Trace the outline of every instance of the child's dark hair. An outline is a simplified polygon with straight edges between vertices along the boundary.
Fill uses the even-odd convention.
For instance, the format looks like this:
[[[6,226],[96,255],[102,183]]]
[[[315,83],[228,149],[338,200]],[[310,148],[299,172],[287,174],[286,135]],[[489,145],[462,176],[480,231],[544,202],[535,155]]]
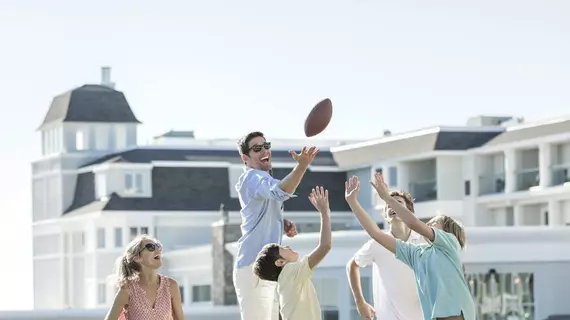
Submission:
[[[253,270],[254,274],[263,280],[272,281],[277,281],[280,274],[282,270],[282,267],[276,265],[276,261],[281,258],[279,251],[280,247],[278,244],[272,243],[274,244],[268,244],[264,246],[258,255],[254,263]]]

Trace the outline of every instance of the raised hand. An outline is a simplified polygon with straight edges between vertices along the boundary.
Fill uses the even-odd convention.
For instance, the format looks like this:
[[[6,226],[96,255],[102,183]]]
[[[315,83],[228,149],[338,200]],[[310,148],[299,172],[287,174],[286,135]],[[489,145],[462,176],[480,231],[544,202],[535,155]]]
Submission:
[[[390,198],[390,192],[385,182],[381,173],[377,172],[374,175],[374,180],[370,182],[371,184],[377,192],[381,199],[386,200]]]
[[[326,190],[321,186],[322,187],[317,187],[313,188],[309,198],[310,201],[316,209],[317,210],[322,214],[330,214],[329,199],[328,190]]]
[[[375,315],[375,310],[371,305],[366,302],[362,302],[357,304],[357,310],[361,318],[368,319],[374,319]]]
[[[290,150],[289,152],[294,160],[298,163],[305,166],[309,166],[312,162],[320,150],[315,147],[316,146],[311,146],[311,147],[307,149],[306,145],[305,147],[303,147],[300,154],[297,154],[294,150]]]
[[[349,180],[345,182],[345,198],[347,202],[356,201],[360,190],[360,186],[358,177],[354,176],[349,179]]]

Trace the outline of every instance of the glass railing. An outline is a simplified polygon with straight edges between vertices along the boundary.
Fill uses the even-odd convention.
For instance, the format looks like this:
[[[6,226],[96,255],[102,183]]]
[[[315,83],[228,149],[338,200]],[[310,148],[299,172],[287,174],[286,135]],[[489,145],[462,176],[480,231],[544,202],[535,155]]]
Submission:
[[[434,179],[432,180],[416,181],[409,184],[409,190],[416,202],[428,201],[437,200],[437,181]]]
[[[488,174],[479,176],[479,195],[487,195],[501,193],[505,191],[505,173],[495,173],[493,174]]]
[[[524,169],[517,171],[516,175],[517,177],[517,191],[524,191],[536,186],[538,186],[540,181],[540,177],[538,168],[532,168],[528,169]]]
[[[551,185],[553,186],[557,186],[570,182],[570,165],[554,165],[551,170]]]

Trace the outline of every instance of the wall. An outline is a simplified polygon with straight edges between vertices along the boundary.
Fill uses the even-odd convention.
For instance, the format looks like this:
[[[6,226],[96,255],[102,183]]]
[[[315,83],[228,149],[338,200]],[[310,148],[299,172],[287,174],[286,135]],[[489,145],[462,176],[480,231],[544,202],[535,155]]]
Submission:
[[[163,245],[165,250],[172,250],[190,246],[202,245],[211,243],[211,231],[206,227],[200,226],[196,227],[186,226],[182,227],[167,226],[163,227],[156,227],[156,237],[160,240]],[[213,213],[212,221],[213,220],[218,217]]]
[[[463,156],[438,156],[436,159],[436,164],[437,190],[438,200],[459,200],[463,199],[464,195],[463,164]]]
[[[44,258],[37,258],[33,261],[34,303],[34,308],[39,309],[56,309],[65,307],[62,300],[61,273],[61,259],[58,257],[48,257]]]

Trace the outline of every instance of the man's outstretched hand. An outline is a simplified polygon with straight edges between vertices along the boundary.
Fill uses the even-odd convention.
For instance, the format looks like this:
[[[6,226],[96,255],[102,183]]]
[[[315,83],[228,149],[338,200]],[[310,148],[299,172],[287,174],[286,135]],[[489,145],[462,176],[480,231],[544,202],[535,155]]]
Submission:
[[[292,157],[295,161],[301,165],[308,167],[312,162],[320,150],[313,146],[307,149],[307,147],[303,147],[300,154],[298,154],[293,150],[289,151]]]

